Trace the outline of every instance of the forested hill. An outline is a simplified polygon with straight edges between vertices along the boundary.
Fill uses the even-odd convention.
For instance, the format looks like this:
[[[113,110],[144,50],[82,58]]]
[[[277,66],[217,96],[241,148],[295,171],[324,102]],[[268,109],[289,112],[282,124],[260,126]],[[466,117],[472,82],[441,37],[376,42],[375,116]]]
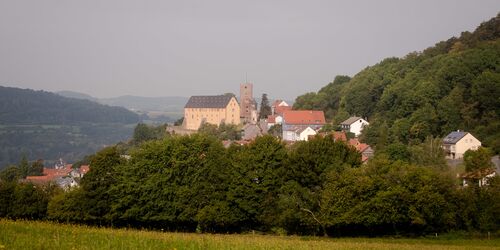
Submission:
[[[62,97],[53,93],[42,91],[38,91],[0,86],[0,122],[3,124],[76,124],[84,122],[91,123],[118,123],[129,124],[139,122],[139,116],[136,114],[122,107],[113,107],[96,103],[86,100]]]
[[[457,38],[450,38],[420,52],[411,53],[402,58],[388,58],[373,66],[368,67],[358,73],[354,77],[340,76],[316,93],[308,93],[298,97],[294,105],[294,109],[322,109],[335,124],[352,115],[367,117],[371,123],[370,128],[365,130],[362,138],[380,148],[390,143],[399,142],[407,144],[419,142],[429,135],[442,137],[454,130],[460,129],[473,132],[486,146],[492,147],[498,154],[500,145],[500,15],[483,23],[473,32],[464,32]]]

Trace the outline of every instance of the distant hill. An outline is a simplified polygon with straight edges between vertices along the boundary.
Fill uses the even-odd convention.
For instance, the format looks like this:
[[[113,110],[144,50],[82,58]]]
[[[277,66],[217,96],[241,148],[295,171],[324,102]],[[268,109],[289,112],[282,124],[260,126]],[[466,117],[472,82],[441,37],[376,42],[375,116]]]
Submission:
[[[126,124],[139,122],[140,119],[138,115],[122,107],[113,107],[100,104],[87,100],[63,97],[50,92],[16,88],[0,86],[0,122],[3,124],[76,124],[81,122],[102,123],[121,123]]]
[[[61,158],[69,162],[75,161],[104,147],[130,138],[134,127],[140,120],[139,115],[122,107],[113,107],[86,100],[63,97],[50,92],[0,86],[0,169],[8,164],[17,163],[23,154],[30,160],[42,159],[49,163]]]
[[[168,96],[164,97],[144,97],[127,95],[113,98],[109,98],[99,99],[99,102],[105,104],[109,105],[125,107],[132,110],[147,111],[177,111],[182,112],[185,104],[186,104],[189,98],[187,97]]]
[[[318,91],[298,96],[294,105],[294,109],[317,109],[324,110],[328,118],[336,124],[353,115],[369,118],[370,126],[363,133],[364,140],[381,148],[385,145],[397,142],[408,144],[420,142],[430,135],[442,137],[454,130],[463,130],[471,132],[487,146],[493,148],[495,152],[500,152],[500,14],[488,21],[483,23],[473,32],[463,32],[458,38],[452,37],[420,52],[413,52],[402,58],[388,58],[375,65],[365,68],[353,77],[345,76],[337,76],[335,80]]]
[[[78,92],[70,91],[58,91],[60,92],[56,92],[56,94],[66,97],[71,98],[88,100],[96,102],[98,102],[99,99],[91,96],[91,95],[86,94]]]
[[[96,98],[91,96],[87,94],[77,92],[69,91],[61,91],[56,94],[67,97],[90,100],[103,104],[114,106],[118,106],[126,108],[130,110],[146,112],[152,111],[156,111],[175,112],[182,113],[184,105],[186,104],[189,98],[187,97],[172,96],[156,97],[145,97],[128,95],[110,98]]]

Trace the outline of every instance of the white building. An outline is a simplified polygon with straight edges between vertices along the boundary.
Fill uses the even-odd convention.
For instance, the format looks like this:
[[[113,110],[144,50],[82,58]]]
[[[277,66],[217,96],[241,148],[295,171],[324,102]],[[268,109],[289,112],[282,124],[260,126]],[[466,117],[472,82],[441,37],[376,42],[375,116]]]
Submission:
[[[284,140],[289,141],[308,141],[309,137],[309,136],[313,136],[317,134],[317,131],[310,127],[298,127],[292,130],[287,130],[283,132],[284,138]]]
[[[360,135],[364,127],[369,125],[369,122],[364,119],[360,117],[350,117],[350,118],[344,121],[340,124],[343,131],[344,130],[355,134],[356,137]]]
[[[463,154],[468,150],[476,150],[481,146],[481,142],[470,133],[458,130],[459,131],[454,131],[447,135],[443,140],[443,148],[445,152],[448,159],[458,159],[463,158]]]

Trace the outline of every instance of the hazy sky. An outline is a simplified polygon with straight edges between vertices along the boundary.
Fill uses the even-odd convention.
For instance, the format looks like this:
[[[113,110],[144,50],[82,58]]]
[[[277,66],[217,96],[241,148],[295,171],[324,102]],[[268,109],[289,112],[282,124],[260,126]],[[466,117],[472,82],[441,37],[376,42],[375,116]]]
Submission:
[[[377,1],[255,1],[225,1],[81,0],[0,0],[0,85],[53,91],[70,90],[87,93],[97,97],[110,97],[122,95],[161,96],[185,96],[239,91],[239,84],[247,79],[254,84],[254,96],[260,96],[264,91],[272,98],[294,99],[297,95],[316,90],[328,83],[338,74],[352,75],[386,57],[401,56],[413,51],[420,51],[465,30],[473,31],[481,22],[494,17],[500,10],[500,0],[462,1],[453,0]]]

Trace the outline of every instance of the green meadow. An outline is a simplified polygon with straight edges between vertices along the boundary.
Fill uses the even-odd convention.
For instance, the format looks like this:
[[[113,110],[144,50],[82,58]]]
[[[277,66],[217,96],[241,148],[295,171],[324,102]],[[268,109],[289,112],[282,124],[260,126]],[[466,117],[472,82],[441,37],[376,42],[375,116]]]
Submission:
[[[129,229],[117,229],[61,224],[45,222],[0,220],[0,249],[143,249],[274,249],[417,249],[421,250],[430,249],[500,249],[500,239],[452,239],[444,237],[430,238],[334,238],[262,235],[254,234],[205,234],[164,232]]]

